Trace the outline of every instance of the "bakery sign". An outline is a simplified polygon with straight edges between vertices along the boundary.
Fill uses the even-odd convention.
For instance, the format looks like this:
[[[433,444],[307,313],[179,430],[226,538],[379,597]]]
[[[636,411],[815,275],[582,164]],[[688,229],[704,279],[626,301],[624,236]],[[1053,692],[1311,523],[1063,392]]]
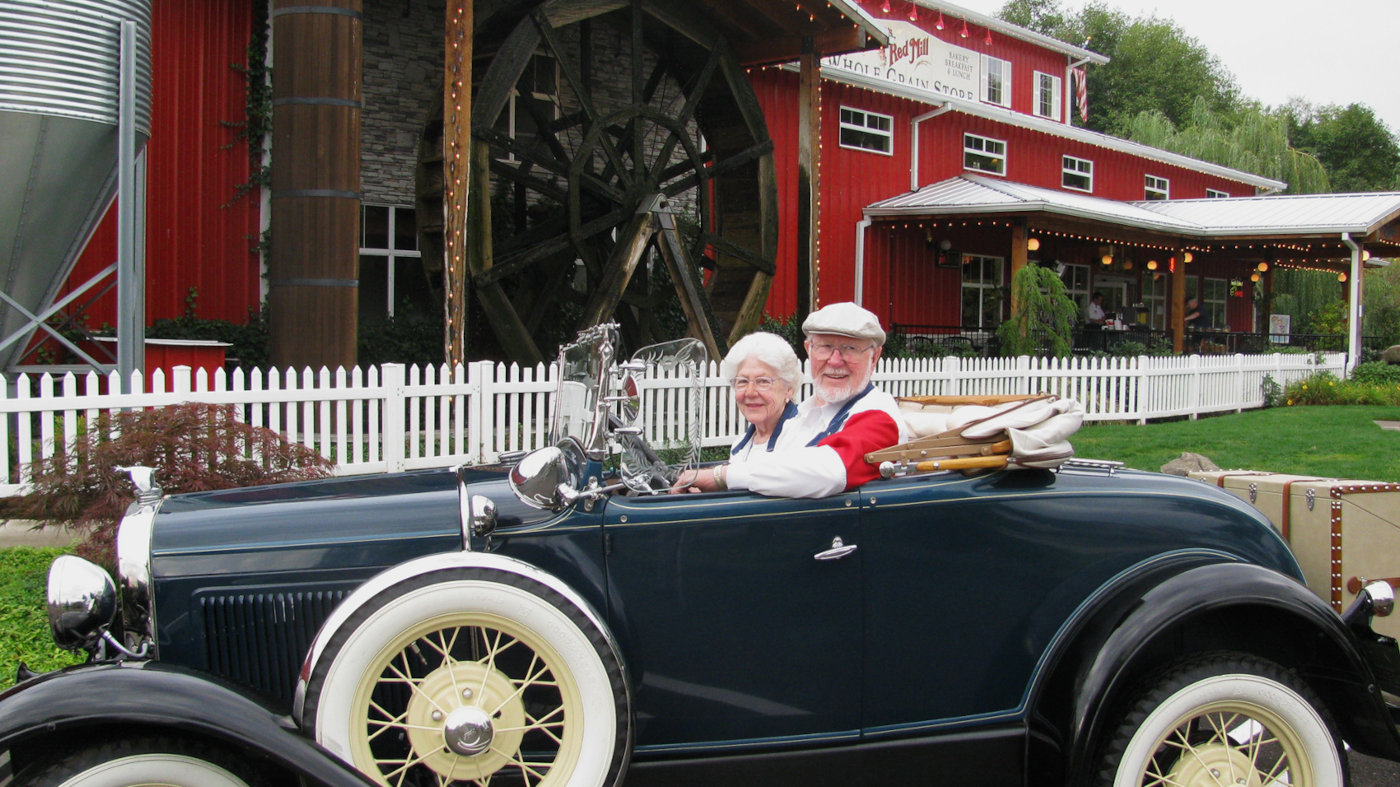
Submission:
[[[827,57],[822,60],[822,68],[827,71],[850,74],[859,77],[861,82],[881,81],[904,87],[967,101],[977,101],[980,95],[981,63],[977,52],[947,43],[914,24],[892,20],[880,20],[889,34],[889,45],[877,50]]]

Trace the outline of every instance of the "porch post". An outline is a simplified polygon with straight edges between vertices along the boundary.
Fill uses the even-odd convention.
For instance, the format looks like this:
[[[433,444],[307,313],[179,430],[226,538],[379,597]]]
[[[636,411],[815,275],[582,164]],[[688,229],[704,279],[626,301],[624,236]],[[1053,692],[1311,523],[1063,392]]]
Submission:
[[[804,39],[803,52],[799,60],[799,92],[797,214],[796,312],[793,317],[800,322],[809,313],[817,308],[819,300],[819,260],[817,256],[819,224],[820,115],[819,111],[821,74],[819,53],[814,50],[810,39]]]
[[[1011,267],[1010,274],[1011,278],[1008,284],[1013,281],[1018,273],[1027,265],[1028,257],[1027,239],[1028,235],[1027,226],[1024,220],[1012,222],[1011,231]],[[1020,308],[1015,288],[1011,288],[1010,314],[1014,316]]]
[[[1184,319],[1185,313],[1185,283],[1186,275],[1184,257],[1184,251],[1180,248],[1175,248],[1172,253],[1169,264],[1171,275],[1170,315],[1174,354],[1181,354],[1185,347],[1185,339],[1184,335],[1185,327]]]

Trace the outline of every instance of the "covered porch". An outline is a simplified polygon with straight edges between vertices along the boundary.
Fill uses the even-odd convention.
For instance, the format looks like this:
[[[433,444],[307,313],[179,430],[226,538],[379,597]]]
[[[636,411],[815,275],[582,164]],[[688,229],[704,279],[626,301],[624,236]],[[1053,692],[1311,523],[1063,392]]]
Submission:
[[[1108,350],[1125,341],[1158,346],[1167,341],[1175,353],[1260,352],[1277,345],[1346,351],[1353,366],[1362,346],[1360,314],[1362,271],[1400,253],[1400,192],[1305,195],[1123,202],[966,174],[867,206],[858,236],[855,291],[858,300],[918,342],[967,343],[984,350],[994,338],[996,326],[1017,307],[1008,294],[1011,277],[1028,263],[1054,268],[1084,314],[1094,293],[1103,294],[1104,326],[1083,324],[1075,339],[1076,351]],[[1338,293],[1349,309],[1345,336],[1296,335],[1287,321],[1269,317],[1274,275],[1286,269],[1319,270],[1337,278]]]

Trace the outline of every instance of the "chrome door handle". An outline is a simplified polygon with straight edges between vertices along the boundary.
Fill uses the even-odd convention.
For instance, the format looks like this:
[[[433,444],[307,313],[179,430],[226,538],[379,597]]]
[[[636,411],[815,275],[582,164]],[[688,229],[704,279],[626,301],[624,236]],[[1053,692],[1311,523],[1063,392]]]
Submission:
[[[856,545],[846,545],[838,535],[833,540],[830,548],[822,551],[814,555],[814,558],[821,561],[841,559],[853,553],[859,547]]]

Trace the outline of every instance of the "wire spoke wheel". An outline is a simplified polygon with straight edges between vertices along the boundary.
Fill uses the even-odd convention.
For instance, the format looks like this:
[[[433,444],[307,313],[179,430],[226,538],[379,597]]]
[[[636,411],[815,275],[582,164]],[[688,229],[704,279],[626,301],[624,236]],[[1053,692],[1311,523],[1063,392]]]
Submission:
[[[771,140],[748,78],[722,38],[682,0],[626,3],[552,3],[531,9],[503,3],[476,25],[467,255],[477,313],[471,323],[492,334],[503,356],[526,362],[540,361],[581,327],[612,319],[620,323],[626,341],[634,347],[690,333],[704,339],[712,353],[725,351],[730,337],[751,330],[759,321],[775,267],[777,198]],[[441,187],[439,127],[430,124],[421,149],[418,193],[425,269],[441,271],[440,241]]]
[[[576,760],[580,745],[581,702],[578,687],[567,671],[559,671],[560,656],[536,634],[514,622],[491,615],[458,614],[426,621],[386,645],[376,662],[378,674],[367,674],[353,702],[356,716],[365,720],[353,743],[390,784],[423,783],[423,777],[437,777],[442,783],[539,785],[562,782],[549,776],[553,771],[568,772]]]
[[[1181,665],[1148,684],[1107,744],[1098,784],[1119,787],[1344,787],[1347,767],[1340,740],[1324,706],[1313,691],[1293,673],[1273,663],[1240,654],[1209,654]]]
[[[631,751],[629,695],[618,655],[595,617],[559,591],[526,577],[498,570],[460,567],[417,575],[388,586],[356,609],[331,638],[307,681],[304,725],[315,731],[317,741],[379,783],[393,787],[506,787],[611,786],[620,779]]]

